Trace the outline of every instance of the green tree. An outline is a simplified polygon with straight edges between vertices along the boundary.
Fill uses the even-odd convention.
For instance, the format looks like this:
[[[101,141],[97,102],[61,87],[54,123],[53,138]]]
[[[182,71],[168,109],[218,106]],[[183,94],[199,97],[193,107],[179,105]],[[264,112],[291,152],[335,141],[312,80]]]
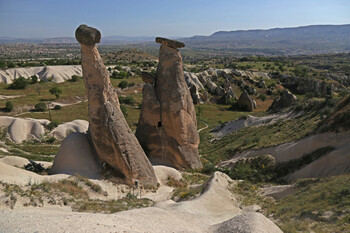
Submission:
[[[12,102],[11,101],[7,101],[5,107],[5,111],[10,112],[12,111],[14,107]]]
[[[28,82],[24,77],[20,77],[16,79],[15,79],[11,85],[10,83],[10,87],[9,85],[8,89],[25,89],[29,83]]]
[[[35,110],[41,112],[43,112],[47,110],[47,105],[45,103],[41,102],[35,105]]]
[[[116,78],[121,79],[127,78],[128,76],[128,72],[126,71],[122,71],[124,70],[120,71],[117,75]]]
[[[51,94],[56,96],[56,99],[58,99],[60,95],[61,93],[62,95],[62,90],[56,86],[54,87],[52,87],[49,91]]]
[[[128,87],[128,82],[124,80],[123,81],[119,83],[118,87],[122,88],[123,89],[127,87]]]
[[[10,61],[11,62],[7,62],[7,67],[10,68],[15,68],[16,67],[15,63],[14,63]]]
[[[130,96],[122,97],[124,96],[119,96],[119,100],[120,104],[133,105],[135,105],[135,100],[133,96],[129,95]]]
[[[76,82],[81,78],[79,76],[75,75],[74,74],[71,78],[71,82]]]
[[[6,68],[6,64],[4,60],[0,59],[0,69],[2,69]]]
[[[34,84],[38,82],[38,77],[36,75],[32,75],[34,76],[31,76],[31,84]]]

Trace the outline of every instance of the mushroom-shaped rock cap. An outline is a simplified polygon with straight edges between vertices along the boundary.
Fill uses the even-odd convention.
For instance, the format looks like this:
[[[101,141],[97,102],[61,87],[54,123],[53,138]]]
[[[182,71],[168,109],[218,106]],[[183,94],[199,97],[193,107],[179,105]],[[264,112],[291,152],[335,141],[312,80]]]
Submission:
[[[97,43],[100,43],[101,35],[101,33],[96,29],[83,24],[77,28],[75,32],[75,36],[77,40],[80,44],[93,45]]]
[[[160,37],[156,37],[156,42],[165,46],[172,48],[180,48],[185,47],[185,44],[181,42],[174,40],[164,38]]]
[[[155,80],[155,76],[150,73],[146,72],[142,72],[141,75],[142,79],[145,83],[149,83],[153,84]]]

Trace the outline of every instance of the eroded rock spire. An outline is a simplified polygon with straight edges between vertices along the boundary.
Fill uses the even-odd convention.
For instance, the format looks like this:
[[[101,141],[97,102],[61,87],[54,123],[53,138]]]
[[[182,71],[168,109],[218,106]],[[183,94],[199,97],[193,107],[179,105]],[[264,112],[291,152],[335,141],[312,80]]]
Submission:
[[[152,163],[168,165],[179,169],[190,168],[194,169],[202,167],[198,154],[199,136],[197,130],[196,114],[190,92],[184,78],[182,59],[178,48],[186,46],[182,43],[177,41],[157,37],[156,42],[161,44],[159,56],[159,62],[154,83],[149,83],[153,79],[144,75],[145,84],[143,90],[143,102],[138,126],[136,135],[146,152]]]
[[[148,185],[156,185],[157,181],[154,171],[148,159],[128,125],[121,110],[116,90],[111,86],[109,75],[107,70],[103,63],[95,44],[100,42],[101,36],[100,32],[96,29],[85,25],[80,25],[77,29],[75,34],[76,38],[81,45],[81,55],[83,76],[88,96],[88,105],[89,129],[93,144],[100,159],[106,162],[122,175],[127,183],[132,184],[138,179],[141,184]]]

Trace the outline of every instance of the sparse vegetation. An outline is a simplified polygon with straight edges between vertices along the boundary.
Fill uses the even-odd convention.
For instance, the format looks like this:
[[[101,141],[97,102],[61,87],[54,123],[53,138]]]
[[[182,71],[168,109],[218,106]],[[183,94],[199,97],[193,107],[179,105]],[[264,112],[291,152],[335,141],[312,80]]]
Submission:
[[[77,75],[72,75],[71,79],[68,81],[75,82],[77,82],[80,78],[81,80],[81,77]]]
[[[50,123],[45,126],[49,131],[50,131],[57,127],[60,123],[57,121],[51,121]]]
[[[125,97],[120,96],[119,99],[120,104],[133,105],[135,105],[135,100],[133,96],[130,95]]]
[[[14,107],[12,102],[11,101],[7,101],[5,107],[5,111],[7,112],[11,112],[12,111]]]
[[[143,198],[144,199],[132,198],[124,198],[122,199],[121,199],[109,201],[93,200],[81,201],[76,202],[72,207],[73,212],[74,211],[81,212],[104,213],[109,214],[127,210],[138,208],[143,208],[151,206],[155,203],[149,199]]]
[[[29,82],[23,77],[20,77],[16,79],[8,86],[8,89],[12,89],[16,90],[20,89],[24,89],[28,86]]]
[[[35,105],[35,111],[39,112],[43,112],[47,110],[47,105],[45,103],[41,102]]]
[[[49,91],[50,93],[56,97],[56,99],[58,99],[62,93],[62,91],[59,87],[55,86],[56,87],[52,87]]]

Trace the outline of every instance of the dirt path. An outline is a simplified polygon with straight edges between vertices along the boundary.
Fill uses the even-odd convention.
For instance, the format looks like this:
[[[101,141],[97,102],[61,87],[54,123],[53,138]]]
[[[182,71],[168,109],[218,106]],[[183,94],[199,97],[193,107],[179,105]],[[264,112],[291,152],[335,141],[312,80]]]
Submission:
[[[208,128],[208,124],[203,122],[206,126],[198,130],[198,134],[199,133],[204,130]]]
[[[25,95],[14,95],[8,96],[4,95],[0,95],[0,100],[7,99],[8,99],[16,98],[21,97]]]

